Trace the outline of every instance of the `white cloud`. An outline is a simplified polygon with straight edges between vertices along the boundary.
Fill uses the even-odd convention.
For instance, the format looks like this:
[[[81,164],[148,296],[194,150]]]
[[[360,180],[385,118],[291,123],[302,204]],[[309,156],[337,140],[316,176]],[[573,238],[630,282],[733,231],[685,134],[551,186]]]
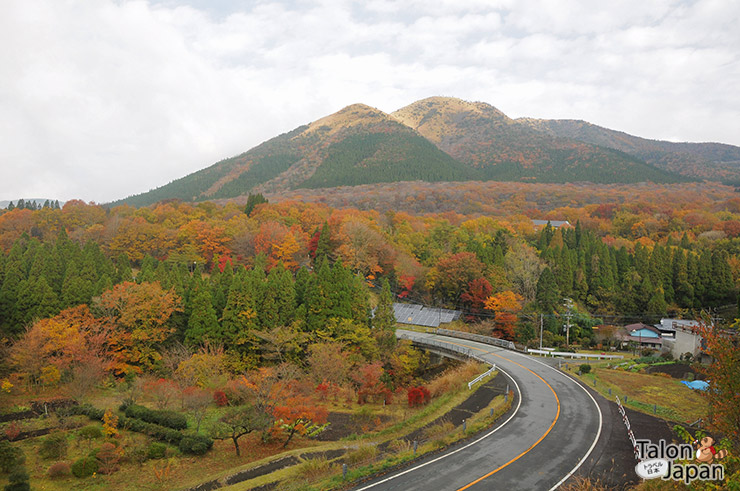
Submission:
[[[647,137],[740,144],[740,66],[738,59],[740,5],[721,1],[633,0],[608,4],[584,0],[397,2],[375,0],[362,4],[347,1],[245,2],[162,1],[157,3],[102,0],[97,2],[9,0],[0,4],[0,127],[5,141],[0,150],[0,198],[41,197],[106,201],[148,190],[247,149],[271,137],[359,101],[390,111],[430,95],[447,95],[488,102],[514,117],[577,118]]]

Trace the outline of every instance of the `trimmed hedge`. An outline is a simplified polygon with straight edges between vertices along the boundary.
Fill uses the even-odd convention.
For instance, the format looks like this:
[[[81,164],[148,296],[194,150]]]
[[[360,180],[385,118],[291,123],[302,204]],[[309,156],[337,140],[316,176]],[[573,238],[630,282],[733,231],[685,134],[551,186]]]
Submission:
[[[180,442],[179,447],[180,451],[185,454],[202,455],[212,448],[214,442],[211,438],[200,435],[187,435],[189,436],[184,436]]]
[[[167,447],[165,444],[157,442],[152,442],[147,449],[147,453],[146,455],[148,459],[160,459],[166,456]]]
[[[118,423],[118,427],[124,429],[145,434],[159,440],[174,445],[178,445],[181,451],[185,453],[200,455],[205,453],[213,447],[213,439],[202,435],[185,435],[179,430],[133,417],[128,417],[129,409],[134,408],[143,408],[140,406],[131,405],[126,407],[127,416],[119,416]],[[87,404],[76,407],[72,408],[75,414],[83,414],[93,419],[102,420],[105,412]],[[168,413],[170,411],[152,411],[143,407],[147,412]],[[130,414],[144,414],[137,409],[134,409]],[[177,413],[172,413],[178,416],[183,416]]]
[[[183,430],[187,428],[187,420],[184,415],[173,411],[161,410],[154,410],[138,405],[131,404],[127,406],[125,410],[125,415],[130,418],[134,418],[142,420],[146,422],[168,427],[177,430]]]
[[[70,414],[75,414],[88,416],[91,419],[102,421],[105,411],[96,408],[90,404],[82,404],[84,405],[74,406],[68,409]]]
[[[165,442],[176,445],[180,442],[183,437],[181,431],[152,423],[145,422],[140,419],[132,418],[123,416],[119,418],[119,427],[125,429],[145,434],[152,437]]]

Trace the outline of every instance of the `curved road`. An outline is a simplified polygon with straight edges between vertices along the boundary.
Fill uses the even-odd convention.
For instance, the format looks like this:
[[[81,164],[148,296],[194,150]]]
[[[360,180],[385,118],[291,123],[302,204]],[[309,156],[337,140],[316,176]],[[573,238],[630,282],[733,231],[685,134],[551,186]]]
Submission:
[[[601,413],[596,403],[586,390],[568,376],[534,358],[519,353],[472,341],[430,334],[399,330],[398,334],[422,343],[426,340],[432,340],[470,349],[481,358],[495,364],[512,380],[511,386],[517,393],[516,410],[507,420],[473,440],[451,448],[443,454],[421,459],[408,468],[374,479],[360,486],[355,490],[445,490],[460,491],[468,489],[477,491],[497,489],[514,490],[548,490],[556,487],[575,471],[592,450],[601,432]]]

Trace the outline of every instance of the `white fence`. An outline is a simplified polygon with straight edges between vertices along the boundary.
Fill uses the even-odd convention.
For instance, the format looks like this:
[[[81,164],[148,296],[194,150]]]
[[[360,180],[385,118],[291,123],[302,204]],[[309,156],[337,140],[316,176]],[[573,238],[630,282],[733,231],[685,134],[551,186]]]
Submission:
[[[545,350],[529,349],[528,352],[529,353],[555,357],[567,357],[573,359],[622,359],[625,357],[621,355],[590,354],[578,353],[564,352],[560,352]]]

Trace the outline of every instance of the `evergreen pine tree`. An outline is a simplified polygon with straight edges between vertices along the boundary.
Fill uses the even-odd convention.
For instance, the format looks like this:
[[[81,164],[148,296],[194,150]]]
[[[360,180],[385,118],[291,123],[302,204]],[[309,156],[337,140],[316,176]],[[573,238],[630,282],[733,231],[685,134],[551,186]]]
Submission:
[[[546,267],[542,272],[538,280],[536,291],[536,301],[539,309],[544,313],[552,313],[559,301],[560,296],[555,278],[550,268]]]
[[[241,270],[234,276],[222,317],[220,336],[215,341],[222,342],[227,346],[243,353],[250,350],[250,342],[254,340],[250,332],[257,328],[258,322],[253,281],[248,278],[248,271]]]
[[[672,264],[674,296],[676,303],[683,308],[691,308],[694,304],[694,289],[688,279],[688,268],[686,250],[677,248],[674,252]]]
[[[375,330],[374,334],[378,342],[381,353],[391,353],[397,342],[395,333],[396,321],[393,305],[393,299],[388,280],[384,278],[381,285],[381,292],[379,296],[377,307],[372,320],[372,324]]]
[[[148,253],[142,260],[141,268],[139,272],[136,277],[136,282],[140,284],[146,282],[152,282],[156,280],[155,273],[156,269],[158,265],[158,261],[150,255]]]
[[[244,212],[249,216],[250,216],[255,207],[259,204],[268,203],[268,200],[260,193],[254,195],[250,193],[248,197]]]
[[[321,230],[315,253],[314,264],[319,265],[322,260],[328,260],[331,256],[332,250],[331,241],[332,243],[331,230],[327,222],[325,221]]]
[[[654,291],[646,305],[646,309],[647,313],[652,315],[659,316],[665,315],[667,308],[667,304],[664,297],[664,293],[662,288],[658,286]]]
[[[190,346],[197,346],[207,340],[216,342],[221,341],[219,334],[220,328],[214,307],[213,306],[210,290],[205,282],[200,281],[195,288],[190,301],[191,307],[186,329],[185,334],[185,343]]]
[[[116,270],[115,283],[128,282],[133,281],[133,274],[128,256],[124,253],[120,253],[117,259],[115,266]]]

